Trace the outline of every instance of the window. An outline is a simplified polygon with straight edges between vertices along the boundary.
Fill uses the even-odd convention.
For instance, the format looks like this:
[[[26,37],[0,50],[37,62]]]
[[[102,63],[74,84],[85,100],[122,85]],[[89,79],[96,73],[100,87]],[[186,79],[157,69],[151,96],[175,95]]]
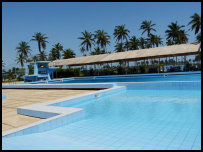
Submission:
[[[33,65],[29,65],[28,69],[29,67],[29,71],[28,75],[33,75],[34,73],[34,66]]]
[[[45,68],[48,67],[44,64],[38,64],[38,68]]]
[[[47,71],[40,71],[37,73],[42,74],[47,74]]]

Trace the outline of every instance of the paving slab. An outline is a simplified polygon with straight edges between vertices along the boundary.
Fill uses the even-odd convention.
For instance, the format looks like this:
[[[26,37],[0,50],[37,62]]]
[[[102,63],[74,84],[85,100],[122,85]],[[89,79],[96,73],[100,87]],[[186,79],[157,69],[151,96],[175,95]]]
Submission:
[[[38,118],[17,114],[17,108],[20,107],[34,104],[46,102],[51,100],[55,100],[71,96],[78,95],[90,92],[93,92],[97,90],[70,90],[64,89],[65,90],[50,89],[52,90],[45,89],[47,90],[39,89],[2,89],[2,94],[5,94],[7,98],[2,101],[2,132],[11,130],[12,129],[20,127],[31,124],[38,121],[43,120],[40,118]]]

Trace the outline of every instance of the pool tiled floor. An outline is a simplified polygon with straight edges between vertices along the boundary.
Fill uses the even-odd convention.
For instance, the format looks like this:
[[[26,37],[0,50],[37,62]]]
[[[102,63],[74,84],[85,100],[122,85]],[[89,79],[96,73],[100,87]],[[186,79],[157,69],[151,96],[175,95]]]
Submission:
[[[86,117],[78,121],[53,129],[42,132],[19,136],[4,138],[3,141],[4,149],[68,149],[76,150],[85,149],[94,149],[107,150],[105,149],[142,150],[201,150],[201,92],[197,90],[137,90],[129,89],[114,95],[96,99],[80,101],[86,103],[72,105],[72,107],[80,108],[84,108],[86,113]],[[63,106],[68,108],[69,105]],[[16,148],[18,145],[21,147]]]

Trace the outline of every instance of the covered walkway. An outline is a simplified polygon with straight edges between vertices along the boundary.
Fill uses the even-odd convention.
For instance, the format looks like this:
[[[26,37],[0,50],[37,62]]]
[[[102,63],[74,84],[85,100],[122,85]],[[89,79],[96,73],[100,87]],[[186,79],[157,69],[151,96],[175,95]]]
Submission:
[[[49,66],[64,66],[62,65],[69,66],[78,66],[87,65],[98,64],[109,63],[127,61],[136,61],[141,60],[158,58],[160,61],[160,58],[169,57],[176,57],[176,62],[177,60],[177,56],[184,56],[186,60],[186,55],[195,55],[200,53],[201,51],[201,43],[191,43],[189,44],[185,44],[168,46],[152,48],[147,49],[135,50],[128,51],[115,53],[107,54],[96,55],[79,57],[77,58],[64,59],[60,60],[56,60],[50,63],[49,62]]]

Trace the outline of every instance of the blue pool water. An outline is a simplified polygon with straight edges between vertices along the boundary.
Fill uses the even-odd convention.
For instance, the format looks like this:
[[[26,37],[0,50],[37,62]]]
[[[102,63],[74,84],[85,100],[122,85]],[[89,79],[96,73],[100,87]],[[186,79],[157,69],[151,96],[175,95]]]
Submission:
[[[103,97],[86,101],[86,100],[79,103],[67,106],[70,107],[84,108],[86,112],[86,116],[82,120],[51,130],[45,132],[19,136],[3,139],[3,149],[154,149],[152,150],[161,149],[176,149],[187,150],[194,149],[201,150],[201,90],[135,90],[127,88],[128,89]]]
[[[80,77],[71,79],[71,80],[66,79],[65,78],[63,82],[60,81],[54,82],[55,81],[51,82],[51,81],[48,83],[100,83],[117,82],[143,82],[160,81],[201,81],[201,75],[200,73],[198,74],[182,74],[184,75],[169,74],[165,76],[158,76],[160,75],[154,76],[145,75],[139,76],[109,76],[101,77],[103,76],[95,77]]]

